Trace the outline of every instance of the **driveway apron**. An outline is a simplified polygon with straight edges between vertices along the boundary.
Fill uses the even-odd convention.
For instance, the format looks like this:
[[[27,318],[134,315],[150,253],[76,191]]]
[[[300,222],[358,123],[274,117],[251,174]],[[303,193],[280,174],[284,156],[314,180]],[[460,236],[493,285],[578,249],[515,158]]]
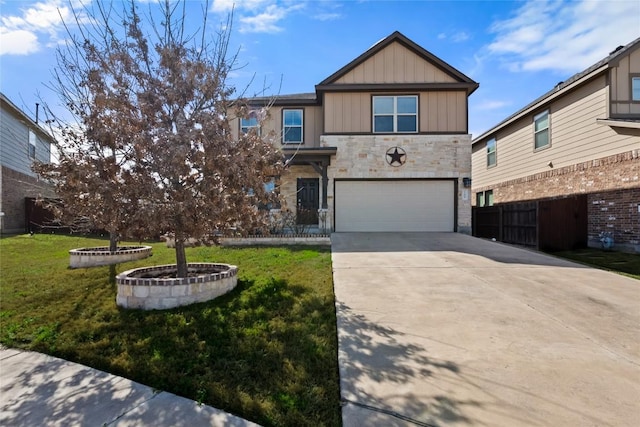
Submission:
[[[640,426],[640,281],[530,251],[454,233],[336,233],[332,235],[332,256],[339,339],[339,357],[343,426],[459,426]]]

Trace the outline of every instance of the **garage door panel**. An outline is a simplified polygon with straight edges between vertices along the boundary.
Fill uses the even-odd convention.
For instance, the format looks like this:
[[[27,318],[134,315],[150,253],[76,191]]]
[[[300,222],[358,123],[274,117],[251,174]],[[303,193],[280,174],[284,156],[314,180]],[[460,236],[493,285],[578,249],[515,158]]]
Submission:
[[[336,231],[454,231],[454,188],[453,181],[405,180],[407,181],[336,181],[335,194]]]

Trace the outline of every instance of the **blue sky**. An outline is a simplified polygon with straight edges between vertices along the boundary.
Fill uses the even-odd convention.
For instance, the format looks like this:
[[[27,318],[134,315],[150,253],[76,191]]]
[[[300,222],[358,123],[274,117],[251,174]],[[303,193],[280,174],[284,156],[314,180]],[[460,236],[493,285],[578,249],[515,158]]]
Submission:
[[[239,62],[245,66],[234,73],[232,83],[243,88],[253,78],[252,92],[260,91],[266,81],[270,93],[289,94],[314,91],[314,86],[362,53],[376,42],[397,30],[418,44],[478,82],[481,87],[469,98],[470,133],[478,135],[550,89],[559,82],[597,62],[618,46],[627,44],[640,36],[640,0],[541,1],[353,1],[213,0],[209,5],[209,21],[213,28],[223,21],[235,2],[235,16],[232,39],[233,48],[239,49]],[[33,114],[40,97],[55,108],[57,100],[47,87],[55,61],[55,49],[66,37],[61,18],[70,19],[67,0],[44,0],[32,1],[0,0],[0,90],[27,113]],[[203,4],[200,0],[187,0],[189,25],[199,25]],[[155,0],[138,1],[144,9]],[[90,0],[71,0],[76,3]]]

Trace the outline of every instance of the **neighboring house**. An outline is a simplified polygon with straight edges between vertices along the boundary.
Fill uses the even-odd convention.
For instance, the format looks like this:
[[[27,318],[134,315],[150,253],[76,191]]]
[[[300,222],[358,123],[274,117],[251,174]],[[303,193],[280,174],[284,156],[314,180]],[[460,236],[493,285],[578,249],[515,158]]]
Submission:
[[[1,165],[0,180],[0,230],[1,234],[24,232],[30,228],[26,216],[26,199],[42,196],[53,197],[52,187],[41,180],[31,169],[32,161],[49,162],[50,158],[52,139],[42,128],[7,98],[4,94],[0,94],[0,161]]]
[[[618,48],[607,57],[585,70],[560,83],[550,91],[473,140],[472,161],[474,206],[507,205],[512,202],[539,201],[551,208],[555,199],[572,198],[577,202],[575,217],[586,215],[582,234],[574,243],[583,242],[593,246],[600,246],[603,233],[611,233],[617,247],[640,252],[640,38],[625,46]],[[547,220],[549,232],[560,236],[571,225],[555,214]]]
[[[253,98],[251,104],[257,116],[235,121],[234,132],[258,131],[265,135],[276,135],[274,142],[288,158],[288,170],[277,181],[277,187],[284,201],[282,208],[295,211],[299,223],[308,223],[323,231],[351,232],[366,231],[452,231],[471,233],[470,175],[471,169],[471,137],[468,133],[468,96],[478,87],[477,83],[399,33],[394,32],[316,86],[315,93],[279,96],[273,99]],[[259,120],[260,114],[266,114],[264,121]]]

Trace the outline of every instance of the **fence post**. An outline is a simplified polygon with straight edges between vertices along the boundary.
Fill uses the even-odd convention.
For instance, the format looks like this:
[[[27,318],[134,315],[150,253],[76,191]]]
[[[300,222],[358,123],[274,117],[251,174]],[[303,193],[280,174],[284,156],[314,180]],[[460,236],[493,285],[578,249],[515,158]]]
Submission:
[[[498,230],[499,228],[498,235],[498,241],[502,242],[503,240],[503,206],[499,204],[498,209],[499,207],[498,216]]]

